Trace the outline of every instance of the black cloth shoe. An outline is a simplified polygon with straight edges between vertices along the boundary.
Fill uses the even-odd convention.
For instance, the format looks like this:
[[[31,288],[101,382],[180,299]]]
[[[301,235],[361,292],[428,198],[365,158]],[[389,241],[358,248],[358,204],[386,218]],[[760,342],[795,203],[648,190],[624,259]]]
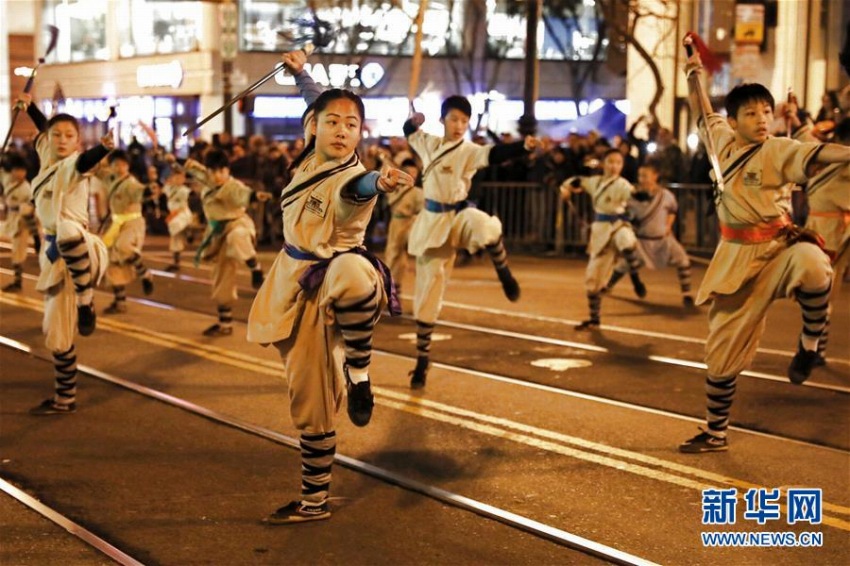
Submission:
[[[329,519],[331,514],[327,501],[317,506],[305,505],[298,501],[292,501],[285,506],[280,508],[265,519],[264,522],[273,525],[282,525]]]
[[[630,279],[631,279],[635,294],[640,298],[645,298],[647,294],[646,288],[644,284],[637,273],[630,273]]]
[[[119,314],[127,312],[127,307],[124,301],[113,301],[108,307],[104,309],[103,314]]]
[[[502,285],[505,296],[512,302],[516,302],[520,297],[520,288],[518,283],[512,274],[509,268],[505,267],[506,268],[497,269],[497,275]]]
[[[805,350],[800,342],[797,352],[793,358],[788,368],[787,374],[791,383],[796,384],[802,384],[809,378],[813,368],[817,365],[819,355],[817,351]]]
[[[695,302],[692,296],[686,294],[683,298],[683,303],[684,307],[689,309],[694,308],[695,308]]]
[[[575,326],[575,330],[580,331],[590,331],[599,329],[600,323],[599,319],[588,319]]]
[[[228,336],[232,335],[233,331],[233,327],[224,327],[217,323],[209,327],[203,331],[203,335],[209,337]]]
[[[180,268],[179,264],[169,264],[165,269],[166,272],[174,273],[180,270]]]
[[[64,414],[71,414],[76,412],[76,403],[72,402],[69,404],[61,404],[57,403],[52,399],[47,399],[37,406],[30,409],[28,414],[36,416],[44,416]]]
[[[410,384],[411,389],[420,389],[425,387],[427,378],[427,375],[430,368],[430,363],[428,358],[417,358],[417,366],[408,374],[411,377]]]
[[[78,331],[81,336],[89,336],[96,330],[96,314],[92,303],[88,305],[77,305],[78,323]]]
[[[251,282],[253,290],[259,289],[262,285],[264,280],[264,276],[262,270],[256,269],[251,271]]]
[[[354,384],[350,378],[348,367],[344,367],[344,374],[346,382],[347,396],[347,409],[348,415],[351,421],[355,426],[362,427],[366,426],[370,421],[374,405],[374,397],[371,390],[371,385],[369,380]]]
[[[827,365],[827,361],[825,356],[821,353],[819,351],[815,364],[816,367],[823,367]]]
[[[22,281],[17,280],[8,284],[2,288],[2,291],[10,293],[18,292],[22,290]]]
[[[146,276],[141,279],[144,295],[151,295],[154,289],[154,285],[152,276]]]
[[[728,443],[726,438],[716,437],[703,430],[701,433],[679,445],[679,451],[683,453],[701,453],[723,451],[728,450]]]

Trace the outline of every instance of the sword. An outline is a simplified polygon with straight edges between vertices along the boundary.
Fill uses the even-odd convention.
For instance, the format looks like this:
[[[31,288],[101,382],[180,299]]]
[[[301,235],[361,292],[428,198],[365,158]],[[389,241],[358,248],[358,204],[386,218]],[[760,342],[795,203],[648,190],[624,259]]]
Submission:
[[[708,127],[707,119],[708,117],[704,105],[700,102],[699,109],[705,129],[705,140],[708,157],[713,171],[715,175],[715,198],[725,190],[723,175],[713,138],[711,136]],[[690,32],[683,38],[683,44],[689,58],[694,55],[694,43],[697,37],[695,33]],[[692,77],[689,74],[688,81],[693,80],[694,88],[700,101],[707,101],[708,98],[698,77]]]
[[[201,128],[205,124],[225,110],[229,108],[254,91],[270,79],[276,74],[281,71],[282,66],[275,66],[275,68],[257,81],[239,93],[225,104],[220,107],[204,118],[192,127],[188,129],[184,132],[183,136],[187,136]],[[308,57],[313,53],[314,47],[313,43],[307,42],[301,49]]]
[[[59,29],[55,26],[51,25],[47,28],[50,35],[48,46],[43,57],[39,58],[26,83],[23,93],[28,95],[33,86],[35,76],[40,65],[44,63],[46,59],[53,51],[57,44]],[[0,153],[5,153],[11,137],[15,122],[22,108],[16,104],[9,128],[2,146],[0,146]]]

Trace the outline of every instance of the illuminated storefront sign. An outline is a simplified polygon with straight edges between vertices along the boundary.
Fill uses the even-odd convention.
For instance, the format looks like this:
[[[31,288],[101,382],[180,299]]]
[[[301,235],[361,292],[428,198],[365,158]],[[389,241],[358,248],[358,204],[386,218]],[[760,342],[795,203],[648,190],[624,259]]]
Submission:
[[[361,88],[370,89],[379,83],[384,76],[384,67],[377,62],[371,62],[361,67],[356,64],[330,64],[326,66],[320,63],[316,64],[305,64],[304,68],[311,76],[316,83],[324,87],[343,88]],[[282,64],[278,64],[280,71],[275,74],[275,83],[284,86],[295,86],[295,79],[283,70]]]
[[[179,61],[175,60],[169,63],[150,65],[141,65],[137,68],[136,77],[138,86],[143,88],[158,87],[165,87],[178,88],[182,83],[184,74],[182,66]]]

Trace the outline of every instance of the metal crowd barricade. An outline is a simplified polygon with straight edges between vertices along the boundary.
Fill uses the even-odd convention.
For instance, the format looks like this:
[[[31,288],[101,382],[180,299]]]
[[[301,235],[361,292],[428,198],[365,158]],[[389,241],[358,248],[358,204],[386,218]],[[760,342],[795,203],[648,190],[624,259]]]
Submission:
[[[513,250],[534,253],[552,253],[559,255],[584,251],[593,217],[592,201],[586,193],[574,194],[569,202],[563,202],[560,197],[559,188],[539,183],[525,182],[478,182],[473,187],[470,197],[482,211],[498,216],[502,221],[505,244]],[[716,215],[708,216],[712,193],[710,185],[704,184],[672,183],[667,186],[679,200],[679,210],[674,227],[675,234],[689,253],[704,256],[711,256],[718,241],[718,229]]]

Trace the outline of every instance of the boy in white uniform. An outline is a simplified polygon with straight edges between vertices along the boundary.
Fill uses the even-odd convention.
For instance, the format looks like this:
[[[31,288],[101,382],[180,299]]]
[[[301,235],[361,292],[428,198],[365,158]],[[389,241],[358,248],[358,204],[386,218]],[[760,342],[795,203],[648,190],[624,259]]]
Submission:
[[[193,216],[189,204],[189,199],[192,191],[186,184],[186,177],[185,168],[174,161],[170,166],[170,172],[162,191],[167,199],[168,215],[165,219],[169,234],[169,250],[173,255],[173,263],[166,267],[166,271],[173,272],[179,271],[180,267],[181,253],[186,247],[186,233],[193,220]]]
[[[572,194],[584,191],[592,198],[594,215],[587,251],[589,259],[585,274],[585,288],[589,304],[590,318],[576,326],[576,331],[597,330],[600,325],[601,297],[603,289],[611,274],[618,255],[622,255],[628,264],[631,278],[637,295],[642,298],[646,295],[646,290],[638,275],[640,263],[636,250],[637,242],[634,231],[626,213],[626,207],[631,197],[643,198],[627,180],[620,176],[625,160],[618,149],[609,149],[603,159],[603,171],[601,175],[571,177],[562,183],[560,189],[563,200],[569,200]]]
[[[682,453],[700,453],[728,450],[727,429],[738,374],[749,366],[755,355],[764,328],[767,309],[778,298],[795,298],[801,307],[804,322],[796,353],[788,369],[789,380],[796,385],[805,381],[816,363],[818,340],[824,328],[833,273],[828,256],[815,242],[817,237],[793,225],[789,219],[791,186],[806,182],[819,164],[850,163],[850,148],[834,144],[802,143],[786,138],[770,138],[769,126],[773,118],[774,98],[761,84],[743,84],[732,89],[725,98],[727,118],[713,112],[704,90],[697,87],[701,66],[696,50],[686,66],[692,110],[707,117],[707,124],[701,124],[703,137],[710,136],[717,151],[725,188],[714,198],[722,236],[697,295],[697,305],[711,300],[706,356],[707,429],[678,446]]]
[[[0,224],[0,237],[9,240],[11,244],[11,259],[14,275],[14,280],[2,288],[3,292],[16,292],[22,289],[23,264],[26,258],[30,235],[35,239],[37,255],[39,250],[40,240],[34,216],[34,208],[32,204],[32,189],[30,183],[26,179],[27,167],[26,161],[17,154],[7,154],[0,172],[0,191],[6,207],[6,217]]]
[[[694,300],[691,294],[691,264],[687,253],[675,237],[672,230],[678,209],[678,203],[672,192],[658,184],[658,165],[652,161],[648,161],[639,167],[638,174],[639,191],[648,194],[650,198],[646,200],[631,199],[628,205],[628,214],[634,224],[638,243],[638,254],[643,267],[650,269],[658,269],[667,266],[676,267],[684,306],[694,307]],[[609,292],[629,270],[628,263],[623,258],[617,264],[611,277],[602,292]]]
[[[83,153],[78,153],[79,127],[75,118],[67,114],[57,114],[48,121],[25,93],[17,103],[27,111],[40,132],[35,141],[40,160],[40,171],[33,180],[33,197],[38,218],[45,232],[45,244],[42,248],[39,260],[41,270],[36,289],[44,293],[44,315],[42,328],[45,335],[45,346],[54,354],[54,396],[30,410],[30,414],[42,416],[73,413],[76,409],[76,386],[77,366],[74,339],[77,330],[85,337],[95,331],[96,323],[93,301],[93,288],[104,274],[108,260],[107,250],[102,241],[88,231],[89,184],[83,175],[93,169],[114,145],[111,132],[101,139],[101,144]]]
[[[195,257],[196,264],[202,259],[214,260],[212,298],[217,303],[218,322],[202,332],[206,336],[228,336],[232,334],[232,304],[237,298],[236,274],[240,264],[246,265],[251,271],[253,289],[259,289],[263,281],[263,272],[257,257],[255,225],[246,212],[252,193],[252,189],[230,175],[228,156],[223,151],[215,149],[206,153],[203,165],[191,159],[186,161],[186,169],[204,185],[201,196],[208,227]],[[269,193],[258,193],[258,198],[262,198]]]
[[[466,98],[452,95],[442,103],[441,120],[445,128],[444,137],[430,135],[418,129],[424,122],[424,115],[417,113],[403,125],[411,149],[419,155],[424,169],[422,176],[425,204],[415,221],[409,237],[408,252],[416,258],[414,313],[417,325],[417,364],[411,374],[410,388],[418,389],[425,386],[429,366],[431,336],[442,306],[442,301],[458,248],[473,254],[484,248],[489,253],[506,296],[510,301],[518,301],[521,289],[508,267],[500,220],[472,207],[467,200],[473,176],[479,169],[524,155],[537,147],[538,139],[528,135],[524,141],[508,144],[480,146],[464,139],[468,129],[472,106]]]
[[[850,262],[850,188],[850,164],[834,164],[826,167],[810,178],[806,188],[809,210],[806,227],[820,234],[824,240],[824,248],[832,255],[834,273],[831,297],[836,297],[841,287],[844,274]],[[845,119],[836,126],[834,133],[834,142],[850,147],[850,119]],[[825,327],[818,344],[818,365],[826,365],[825,353],[828,339],[829,315]]]
[[[387,233],[386,262],[392,274],[398,294],[402,294],[402,285],[408,263],[408,254],[407,250],[410,233],[414,222],[424,204],[424,193],[422,188],[414,185],[404,190],[386,195],[391,216]],[[405,159],[399,167],[413,179],[418,179],[419,169],[414,159]]]
[[[107,202],[109,210],[109,221],[105,224],[102,238],[109,250],[110,260],[107,277],[114,293],[114,302],[104,310],[104,314],[117,314],[126,312],[126,285],[140,277],[144,294],[149,296],[153,291],[153,275],[142,261],[142,251],[146,234],[146,226],[142,211],[144,187],[130,172],[129,156],[123,150],[115,150],[108,157],[110,168],[99,173],[101,179],[107,187]]]

